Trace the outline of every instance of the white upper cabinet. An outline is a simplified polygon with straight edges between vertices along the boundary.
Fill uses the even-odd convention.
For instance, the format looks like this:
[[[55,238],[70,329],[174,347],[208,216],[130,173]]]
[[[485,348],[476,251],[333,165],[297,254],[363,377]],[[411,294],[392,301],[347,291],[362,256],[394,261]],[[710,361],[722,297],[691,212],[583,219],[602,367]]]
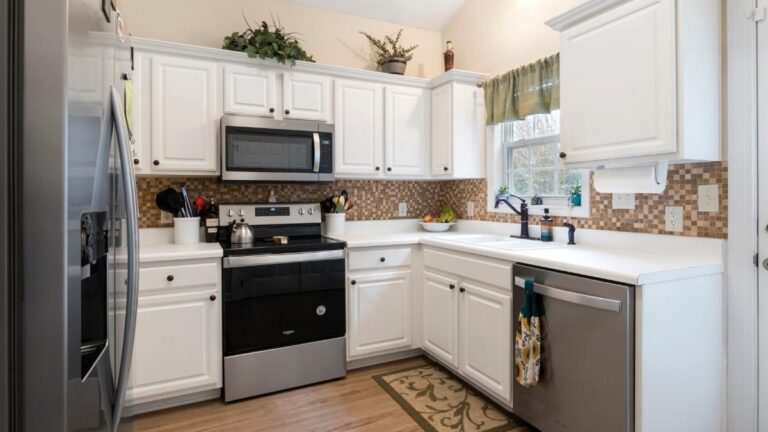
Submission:
[[[312,120],[326,122],[330,120],[331,103],[330,99],[331,89],[331,80],[328,76],[291,72],[284,72],[283,77],[283,117],[287,119],[295,119]]]
[[[429,144],[429,91],[422,88],[384,85],[362,81],[337,80],[335,84],[335,128],[336,176],[344,178],[425,178],[428,172]]]
[[[485,174],[484,164],[485,160],[485,115],[483,90],[475,84],[459,82],[449,82],[432,89],[431,98],[431,176],[451,178],[483,178]]]
[[[643,162],[662,160],[718,160],[720,156],[720,2],[715,0],[604,0],[589,2],[548,22],[550,26],[561,32],[560,84],[561,96],[561,156],[566,164],[573,166],[595,166],[614,163]]]
[[[429,144],[429,94],[425,89],[389,86],[385,90],[384,124],[386,176],[410,176],[417,177],[422,176],[426,173]]]
[[[218,173],[218,144],[217,133],[219,122],[219,83],[216,64],[208,61],[197,60],[168,56],[154,56],[151,61],[151,135],[152,173],[164,172],[172,174],[193,172]]]
[[[383,85],[361,81],[337,80],[335,84],[335,133],[334,138],[335,150],[335,170],[337,176],[349,175],[354,176],[377,177],[382,176],[383,152]]]
[[[278,108],[276,102],[276,74],[273,70],[235,65],[224,65],[224,112],[228,114],[241,114],[273,117]]]

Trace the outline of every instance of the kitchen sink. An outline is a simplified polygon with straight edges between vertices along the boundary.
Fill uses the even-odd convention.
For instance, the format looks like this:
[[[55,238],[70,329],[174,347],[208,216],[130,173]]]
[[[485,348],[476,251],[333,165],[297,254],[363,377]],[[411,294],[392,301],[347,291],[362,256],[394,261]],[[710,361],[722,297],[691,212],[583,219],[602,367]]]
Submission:
[[[510,241],[510,236],[494,235],[478,234],[476,235],[470,235],[453,238],[451,238],[448,241],[466,244],[480,244]]]
[[[486,242],[476,243],[477,246],[514,251],[521,251],[546,249],[561,248],[567,246],[561,243],[543,242],[535,240],[521,239],[511,239],[507,238],[502,241],[502,240]]]

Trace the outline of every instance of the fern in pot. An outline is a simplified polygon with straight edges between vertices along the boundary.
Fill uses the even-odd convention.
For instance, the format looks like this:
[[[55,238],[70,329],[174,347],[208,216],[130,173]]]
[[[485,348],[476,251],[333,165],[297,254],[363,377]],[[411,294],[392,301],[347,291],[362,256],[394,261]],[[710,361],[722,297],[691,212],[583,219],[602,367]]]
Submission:
[[[404,75],[407,63],[413,56],[412,52],[419,46],[417,45],[406,47],[400,44],[401,35],[404,30],[400,29],[394,38],[386,35],[383,40],[377,38],[366,32],[360,31],[360,34],[364,35],[374,48],[374,53],[378,67],[384,72],[394,74]]]

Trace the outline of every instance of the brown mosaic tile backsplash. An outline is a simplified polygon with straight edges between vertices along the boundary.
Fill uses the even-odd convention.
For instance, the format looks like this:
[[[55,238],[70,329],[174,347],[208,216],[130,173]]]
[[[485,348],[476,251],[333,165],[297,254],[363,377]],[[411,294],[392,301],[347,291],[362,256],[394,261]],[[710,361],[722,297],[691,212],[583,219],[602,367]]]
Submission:
[[[296,185],[292,184],[224,184],[212,178],[140,177],[137,179],[141,227],[160,227],[160,211],[154,203],[156,193],[167,186],[178,187],[185,181],[192,197],[199,195],[215,198],[218,203],[266,202],[270,190],[274,190],[279,201],[318,202],[335,192],[346,189],[355,206],[347,215],[349,220],[397,219],[398,202],[408,203],[408,218],[419,217],[428,213],[437,214],[442,204],[447,204],[456,210],[459,218],[513,223],[519,218],[515,215],[489,213],[486,208],[487,191],[485,180],[417,181],[339,180],[331,184]],[[580,228],[722,238],[727,238],[727,166],[725,162],[674,165],[670,167],[667,190],[661,195],[636,194],[636,210],[615,210],[611,208],[612,194],[600,194],[591,189],[591,218],[574,218],[575,225]],[[718,184],[720,188],[720,212],[697,212],[697,187],[702,184]],[[684,230],[681,234],[664,231],[664,207],[673,205],[684,207]],[[466,201],[475,201],[475,213],[473,217],[466,217]],[[562,218],[555,218],[555,224],[563,223]],[[532,216],[531,223],[536,224],[536,218]]]
[[[670,166],[667,189],[661,194],[635,194],[636,204],[634,210],[621,210],[612,208],[612,194],[601,194],[591,188],[591,205],[589,218],[573,218],[572,222],[580,228],[660,234],[670,234],[702,237],[727,238],[728,189],[727,184],[727,164],[723,161],[710,163],[682,164]],[[468,219],[503,222],[515,222],[520,220],[517,215],[490,213],[486,210],[487,189],[485,180],[452,181],[445,189],[448,204],[456,210],[460,219]],[[697,203],[698,185],[719,184],[720,212],[699,212]],[[675,233],[665,230],[665,206],[681,206],[684,210],[683,232]],[[475,217],[466,216],[466,201],[475,201]],[[555,225],[562,224],[565,220],[561,217],[555,217]],[[531,217],[531,224],[538,224],[537,217]]]

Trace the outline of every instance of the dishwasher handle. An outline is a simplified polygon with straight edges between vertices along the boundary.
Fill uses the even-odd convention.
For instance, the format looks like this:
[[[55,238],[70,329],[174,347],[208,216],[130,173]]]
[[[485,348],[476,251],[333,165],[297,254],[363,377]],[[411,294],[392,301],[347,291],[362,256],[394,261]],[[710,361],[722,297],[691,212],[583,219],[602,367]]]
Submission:
[[[616,312],[621,312],[622,308],[622,301],[593,296],[551,287],[542,284],[534,283],[534,292],[538,294],[566,302],[607,311]],[[526,279],[521,277],[514,277],[514,283],[516,287],[525,288],[525,283]]]

